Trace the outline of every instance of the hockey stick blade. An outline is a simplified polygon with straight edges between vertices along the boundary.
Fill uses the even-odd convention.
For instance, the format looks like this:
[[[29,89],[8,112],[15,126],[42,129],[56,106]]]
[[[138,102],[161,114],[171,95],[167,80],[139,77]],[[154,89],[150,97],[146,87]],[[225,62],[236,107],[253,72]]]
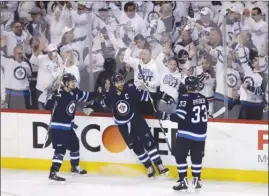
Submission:
[[[221,115],[226,111],[226,107],[222,107],[221,109],[216,112],[211,116],[214,118],[216,118]]]

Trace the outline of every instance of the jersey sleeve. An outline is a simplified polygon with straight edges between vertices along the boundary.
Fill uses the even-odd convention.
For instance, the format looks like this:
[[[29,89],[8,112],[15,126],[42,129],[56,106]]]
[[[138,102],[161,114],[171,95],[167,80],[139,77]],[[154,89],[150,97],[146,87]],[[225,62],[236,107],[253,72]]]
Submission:
[[[95,99],[99,96],[99,93],[95,92],[89,92],[81,90],[78,88],[75,89],[76,97],[76,101],[81,102],[89,102]]]
[[[187,106],[188,106],[187,101],[187,96],[183,95],[179,97],[178,106],[177,104],[176,112],[171,114],[170,116],[170,120],[174,122],[184,121],[187,115],[187,109],[188,111]]]

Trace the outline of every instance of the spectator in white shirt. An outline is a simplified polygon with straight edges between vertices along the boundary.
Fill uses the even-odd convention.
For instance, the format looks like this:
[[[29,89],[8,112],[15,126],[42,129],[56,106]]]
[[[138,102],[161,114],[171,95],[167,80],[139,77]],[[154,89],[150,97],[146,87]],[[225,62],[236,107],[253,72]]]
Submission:
[[[259,53],[260,54],[263,49],[264,47],[265,49],[265,45],[268,38],[268,24],[264,21],[262,19],[262,12],[260,8],[256,7],[254,9],[253,7],[251,14],[251,18],[248,16],[246,16],[245,22],[247,22],[250,28],[252,34],[252,38],[253,42],[257,49]]]
[[[23,52],[26,53],[30,53],[30,50],[29,41],[31,37],[32,36],[28,35],[25,31],[23,31],[21,22],[17,21],[15,21],[12,25],[12,31],[8,32],[4,30],[3,26],[1,26],[1,36],[5,37],[6,41],[7,48],[6,53],[9,56],[13,55],[13,49],[18,45],[22,46],[23,48]]]
[[[1,54],[1,66],[4,70],[4,74],[6,91],[6,99],[8,106],[8,108],[17,109],[30,109],[30,98],[29,81],[28,79],[31,75],[31,69],[30,64],[24,61],[23,54],[23,50],[21,46],[16,46],[14,49],[14,57],[9,57],[5,55]]]
[[[59,74],[60,68],[63,63],[61,58],[59,54],[58,53],[57,46],[54,44],[50,44],[47,48],[47,50],[48,54],[44,55],[38,55],[40,56],[33,55],[30,60],[31,63],[37,65],[39,69],[38,70],[37,83],[36,87],[37,91],[37,96],[40,103],[39,104],[39,109],[44,109],[43,103],[45,102],[47,94],[46,93],[48,90],[52,88],[54,82]]]

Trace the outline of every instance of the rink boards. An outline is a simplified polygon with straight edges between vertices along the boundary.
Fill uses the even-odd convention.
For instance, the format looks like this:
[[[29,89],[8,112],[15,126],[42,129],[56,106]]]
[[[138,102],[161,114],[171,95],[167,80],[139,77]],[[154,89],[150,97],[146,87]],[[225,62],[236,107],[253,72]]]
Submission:
[[[205,156],[203,162],[203,169],[202,178],[210,180],[220,180],[268,183],[268,126],[267,122],[259,121],[248,121],[218,122],[214,120],[214,122],[210,122],[208,128],[208,136],[206,144]],[[81,166],[91,172],[109,175],[138,176],[145,175],[146,171],[137,159],[133,152],[128,149],[122,139],[111,117],[89,117],[79,114],[75,119],[75,130],[81,142]],[[50,143],[50,137],[46,149],[42,149],[50,116],[49,114],[31,113],[20,113],[13,111],[1,111],[1,168],[25,169],[42,170],[49,170],[53,153],[52,147]],[[149,125],[156,141],[164,163],[171,169],[170,176],[177,179],[177,172],[175,160],[169,151],[165,142],[157,120],[151,119],[146,119]],[[177,129],[177,124],[167,121],[163,121],[163,125],[172,148],[175,149],[175,136]],[[69,156],[67,152],[64,163],[61,171],[70,171]]]

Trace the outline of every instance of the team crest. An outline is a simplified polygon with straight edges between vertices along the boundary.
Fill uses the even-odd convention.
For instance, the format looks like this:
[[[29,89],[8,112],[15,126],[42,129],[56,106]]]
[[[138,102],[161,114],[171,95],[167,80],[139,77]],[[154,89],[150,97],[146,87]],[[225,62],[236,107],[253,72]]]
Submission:
[[[254,86],[254,82],[253,78],[252,78],[248,76],[249,77],[245,77],[244,80],[244,82],[243,83],[253,87]]]
[[[120,101],[116,104],[116,108],[119,115],[124,116],[129,113],[130,108],[128,102],[122,100]]]
[[[237,84],[238,80],[236,76],[234,74],[230,73],[228,74],[227,75],[227,83],[230,88],[234,88]]]
[[[148,14],[148,15],[147,19],[150,24],[152,20],[156,20],[160,18],[160,16],[158,12],[152,11]]]
[[[71,101],[67,107],[66,109],[66,113],[70,116],[74,116],[73,115],[75,111],[76,106],[75,101]]]
[[[14,77],[18,80],[22,80],[26,78],[27,74],[26,73],[26,69],[23,67],[18,67],[14,69]]]

